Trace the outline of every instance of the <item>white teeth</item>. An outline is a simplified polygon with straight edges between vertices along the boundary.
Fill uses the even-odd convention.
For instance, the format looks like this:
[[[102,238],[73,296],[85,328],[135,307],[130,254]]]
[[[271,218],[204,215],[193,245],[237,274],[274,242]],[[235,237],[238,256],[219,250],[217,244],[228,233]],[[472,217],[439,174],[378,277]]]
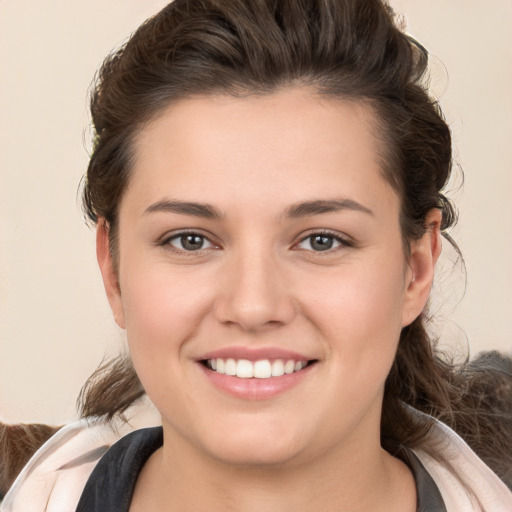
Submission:
[[[286,374],[290,374],[294,372],[295,370],[295,361],[291,360],[288,360],[284,366],[284,371]]]
[[[273,377],[277,376],[281,376],[284,375],[284,364],[282,360],[275,360],[272,364],[271,372]]]
[[[224,366],[225,374],[228,375],[232,375],[232,376],[237,374],[237,364],[235,360],[233,359],[227,359]]]
[[[261,361],[256,361],[254,364],[254,377],[259,378],[268,378],[272,376],[271,365],[271,363],[267,360],[259,360]]]
[[[237,361],[236,368],[236,376],[240,378],[250,378],[254,377],[254,366],[252,362],[250,361],[241,359]]]
[[[232,358],[224,359],[218,358],[216,359],[211,359],[207,361],[208,367],[218,373],[234,376],[241,378],[251,378],[266,379],[272,377],[278,377],[287,374],[291,374],[301,370],[307,366],[307,361],[284,360],[278,359],[271,362],[267,359],[253,362],[245,359],[236,360]]]

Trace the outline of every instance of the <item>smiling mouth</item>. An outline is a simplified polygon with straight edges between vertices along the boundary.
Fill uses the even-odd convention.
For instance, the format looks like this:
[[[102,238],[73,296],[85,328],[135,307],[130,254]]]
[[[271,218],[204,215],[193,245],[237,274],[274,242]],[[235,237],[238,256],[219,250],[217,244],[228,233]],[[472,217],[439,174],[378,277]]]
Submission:
[[[275,359],[273,360],[265,359],[254,361],[250,361],[246,359],[221,358],[203,360],[202,362],[208,369],[220,374],[237,377],[243,379],[249,379],[253,378],[260,379],[266,379],[288,375],[299,372],[305,368],[315,363],[317,360],[309,360]]]

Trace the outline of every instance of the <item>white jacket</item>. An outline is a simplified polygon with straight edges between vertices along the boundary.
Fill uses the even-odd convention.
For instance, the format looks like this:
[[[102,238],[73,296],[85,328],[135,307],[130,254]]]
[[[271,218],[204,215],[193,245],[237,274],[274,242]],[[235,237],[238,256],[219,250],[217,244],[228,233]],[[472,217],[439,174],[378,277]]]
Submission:
[[[104,422],[90,422],[80,420],[61,429],[37,451],[20,474],[7,494],[0,508],[0,512],[74,512],[87,479],[103,453],[122,436],[134,430],[135,426],[121,422],[111,424]],[[439,488],[448,512],[512,512],[512,493],[484,462],[480,459],[457,434],[441,422],[436,421],[431,433],[433,443],[442,443],[444,462],[439,463],[422,450],[413,450]]]

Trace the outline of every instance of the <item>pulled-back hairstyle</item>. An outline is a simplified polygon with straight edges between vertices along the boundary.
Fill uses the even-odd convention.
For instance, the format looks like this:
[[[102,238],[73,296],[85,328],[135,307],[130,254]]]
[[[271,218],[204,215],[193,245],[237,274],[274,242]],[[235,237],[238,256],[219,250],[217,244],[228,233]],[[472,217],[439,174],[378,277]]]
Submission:
[[[108,57],[100,69],[90,103],[95,135],[94,146],[83,187],[83,205],[91,223],[104,222],[109,230],[109,242],[115,264],[119,256],[117,240],[118,208],[132,171],[134,140],[143,128],[173,103],[191,96],[220,94],[237,96],[266,95],[290,86],[303,87],[320,96],[364,103],[374,114],[377,125],[374,130],[382,145],[381,171],[401,200],[400,220],[405,254],[409,252],[409,243],[424,234],[427,213],[436,208],[442,211],[442,234],[449,238],[446,232],[455,222],[455,212],[442,192],[450,176],[452,161],[450,131],[435,100],[428,96],[426,75],[428,56],[424,48],[404,33],[388,5],[381,0],[176,0],[144,23],[124,46]],[[453,366],[440,357],[425,330],[425,313],[401,331],[397,355],[386,383],[381,430],[382,446],[393,454],[403,446],[416,447],[424,443],[430,426],[411,413],[407,404],[442,420],[462,434],[473,448],[505,479],[510,459],[503,455],[509,452],[512,411],[489,402],[493,390],[484,387],[477,371],[469,380],[470,366]],[[113,418],[145,393],[128,358],[121,357],[101,367],[82,390],[80,404],[82,415]],[[474,388],[481,391],[479,405],[472,399]],[[496,381],[507,382],[510,390],[510,377],[496,375]]]

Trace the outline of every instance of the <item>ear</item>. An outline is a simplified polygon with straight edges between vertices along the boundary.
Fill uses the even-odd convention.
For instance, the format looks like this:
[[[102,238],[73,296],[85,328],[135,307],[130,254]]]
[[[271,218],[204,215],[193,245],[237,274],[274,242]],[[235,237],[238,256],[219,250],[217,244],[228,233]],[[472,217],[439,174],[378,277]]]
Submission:
[[[107,223],[104,219],[100,219],[97,226],[96,239],[96,249],[97,259],[102,276],[108,300],[116,322],[121,328],[125,328],[124,310],[122,300],[119,282],[109,244],[109,228]]]
[[[411,250],[402,315],[402,326],[410,325],[422,312],[426,304],[429,297],[433,281],[435,265],[441,252],[442,245],[440,229],[442,218],[442,212],[437,209],[433,209],[428,214],[426,218],[426,231],[420,239],[411,243]]]

